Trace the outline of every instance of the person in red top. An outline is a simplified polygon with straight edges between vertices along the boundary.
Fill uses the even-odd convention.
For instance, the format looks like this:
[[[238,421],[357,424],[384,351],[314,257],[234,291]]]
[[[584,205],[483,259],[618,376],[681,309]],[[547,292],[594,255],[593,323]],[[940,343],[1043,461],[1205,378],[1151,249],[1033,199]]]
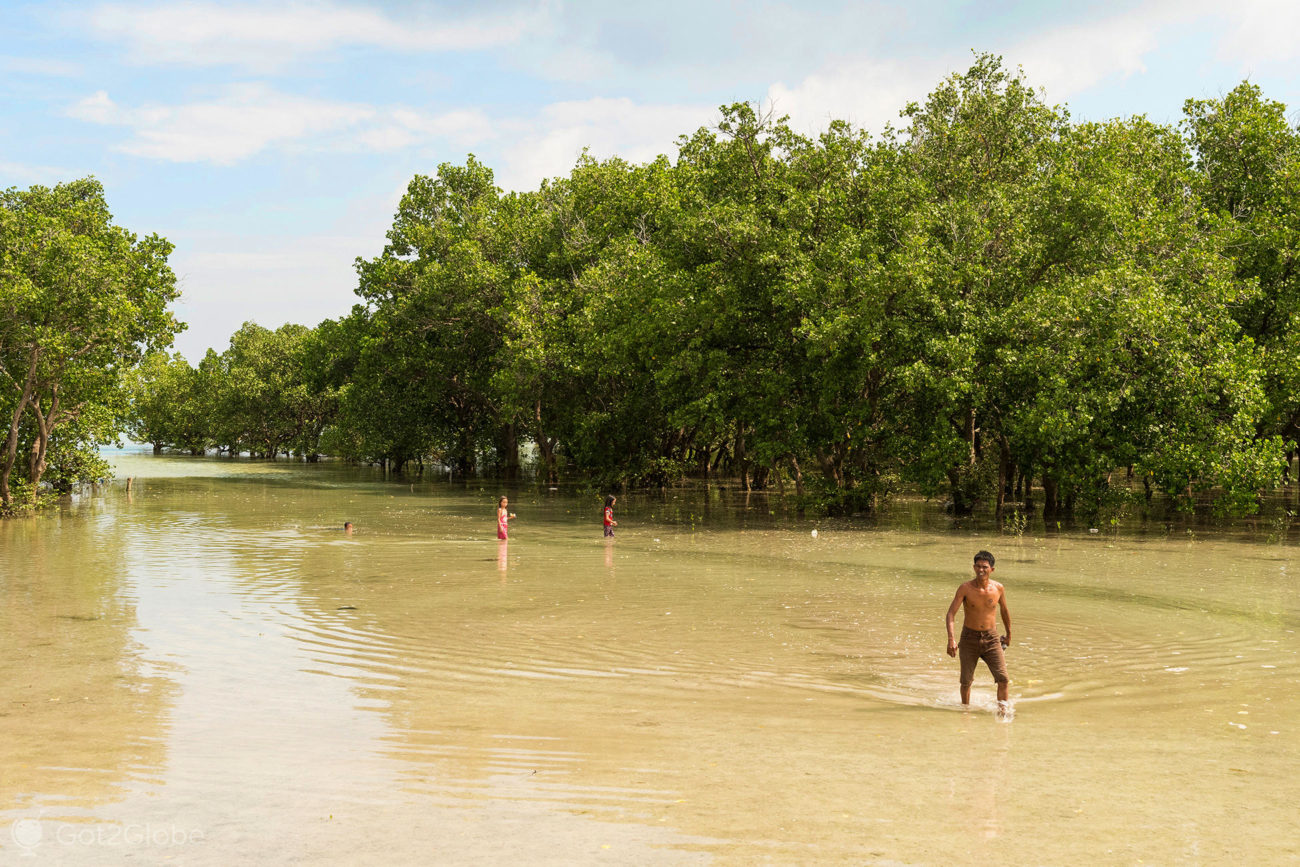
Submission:
[[[606,497],[603,514],[604,537],[614,537],[614,528],[618,523],[613,518],[613,507],[616,501],[616,497],[610,495]]]
[[[498,534],[498,539],[503,540],[508,539],[508,520],[516,517],[515,514],[509,512],[507,507],[508,503],[508,497],[502,496],[499,501],[497,512]]]

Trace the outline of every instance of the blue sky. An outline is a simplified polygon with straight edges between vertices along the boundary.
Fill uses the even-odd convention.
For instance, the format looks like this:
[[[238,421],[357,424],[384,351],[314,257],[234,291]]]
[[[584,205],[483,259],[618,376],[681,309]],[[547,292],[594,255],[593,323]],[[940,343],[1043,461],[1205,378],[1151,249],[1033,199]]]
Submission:
[[[138,233],[157,232],[177,245],[171,261],[184,291],[176,312],[190,327],[175,344],[193,363],[210,347],[220,350],[245,319],[273,328],[290,320],[310,325],[345,314],[355,301],[353,259],[378,255],[398,201],[409,178],[476,153],[506,189],[533,189],[542,178],[567,173],[581,149],[641,161],[672,150],[676,136],[714,122],[720,104],[743,100],[768,102],[807,133],[838,117],[878,130],[909,100],[921,100],[944,75],[968,67],[972,50],[997,52],[1079,120],[1143,114],[1157,121],[1178,121],[1184,99],[1219,96],[1247,77],[1296,112],[1300,107],[1300,4],[1292,0],[1144,2],[710,2],[383,2],[183,2],[27,3],[0,1],[0,187],[47,185],[92,174],[103,182],[117,222]]]

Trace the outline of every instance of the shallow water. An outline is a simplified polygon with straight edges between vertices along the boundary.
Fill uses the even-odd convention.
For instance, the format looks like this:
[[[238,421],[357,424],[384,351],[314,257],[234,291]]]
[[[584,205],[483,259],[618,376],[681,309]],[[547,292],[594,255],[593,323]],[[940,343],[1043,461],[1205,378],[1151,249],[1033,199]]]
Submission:
[[[495,540],[495,487],[387,483],[369,470],[127,455],[117,460],[133,491],[119,483],[56,514],[0,523],[0,855],[27,863],[430,863],[934,863],[975,858],[1010,863],[1288,863],[1300,860],[1294,818],[1300,787],[1300,650],[1295,547],[1223,537],[1126,538],[1100,533],[1035,538],[823,524],[781,520],[751,500],[746,511],[719,494],[619,498],[617,539],[602,540],[595,496],[512,490],[512,540]],[[998,721],[988,672],[980,667],[969,712],[957,704],[957,664],[944,653],[943,613],[979,547],[994,550],[1013,616],[1012,722]]]

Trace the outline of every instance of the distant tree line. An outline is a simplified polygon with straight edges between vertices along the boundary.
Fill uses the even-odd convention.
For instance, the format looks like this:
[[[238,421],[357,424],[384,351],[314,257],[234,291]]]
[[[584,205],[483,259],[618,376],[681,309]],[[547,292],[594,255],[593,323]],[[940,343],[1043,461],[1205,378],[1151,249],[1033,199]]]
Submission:
[[[579,160],[571,173],[527,192],[503,193],[475,158],[411,180],[380,255],[357,261],[359,304],[342,319],[270,331],[249,323],[193,369],[179,357],[147,358],[135,382],[135,436],[161,448],[340,457],[410,472],[432,461],[460,472],[517,472],[523,443],[547,482],[580,475],[607,483],[657,486],[690,477],[727,476],[747,488],[781,487],[835,512],[867,511],[903,487],[950,499],[955,512],[1028,501],[1048,514],[1097,513],[1130,496],[1164,494],[1185,506],[1202,497],[1224,512],[1246,512],[1281,482],[1300,431],[1300,138],[1281,105],[1247,82],[1220,99],[1189,101],[1177,127],[1139,117],[1077,124],[991,55],[902,111],[906,125],[875,138],[839,120],[811,139],[746,103],[724,108],[718,125],[679,139],[676,161]]]

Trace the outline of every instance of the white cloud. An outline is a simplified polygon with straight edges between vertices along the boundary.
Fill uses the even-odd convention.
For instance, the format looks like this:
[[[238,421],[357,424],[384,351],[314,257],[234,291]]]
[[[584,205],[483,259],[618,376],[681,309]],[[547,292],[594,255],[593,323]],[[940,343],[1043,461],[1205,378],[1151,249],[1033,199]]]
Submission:
[[[376,9],[325,2],[251,3],[166,2],[149,5],[106,4],[91,11],[86,19],[90,29],[102,38],[123,44],[135,62],[149,64],[210,65],[233,64],[261,70],[276,68],[303,55],[345,47],[369,47],[410,52],[468,50],[514,43],[536,27],[540,11],[514,15],[431,21],[425,16],[397,21]]]
[[[82,71],[80,66],[73,63],[46,58],[18,57],[0,57],[0,70],[8,72],[37,76],[66,78],[80,75]]]
[[[383,121],[357,135],[357,143],[364,149],[376,151],[394,151],[419,145],[434,139],[448,142],[458,147],[473,147],[496,137],[496,128],[488,116],[478,109],[461,109],[435,115],[400,107],[386,111]]]
[[[1113,76],[1125,77],[1146,72],[1144,58],[1158,48],[1160,31],[1169,24],[1166,9],[1161,3],[1153,6],[1099,21],[1067,26],[1045,33],[1041,33],[1012,49],[1005,58],[1011,63],[1022,65],[1031,84],[1044,87],[1049,101],[1061,102]]]
[[[1293,0],[1238,0],[1232,7],[1231,23],[1225,25],[1219,49],[1219,59],[1239,63],[1248,68],[1253,64],[1292,61],[1300,56],[1300,5]]]
[[[35,184],[51,186],[76,178],[85,177],[92,173],[85,170],[73,170],[52,166],[36,165],[0,160],[0,188],[7,188],[13,186],[29,186]]]
[[[1037,31],[1018,43],[993,50],[1002,55],[1008,68],[1022,67],[1030,85],[1043,88],[1049,101],[1062,102],[1112,77],[1125,77],[1146,72],[1145,58],[1158,49],[1162,32],[1178,23],[1179,8],[1168,0],[1157,1],[1111,17]],[[896,118],[908,101],[921,101],[949,74],[965,70],[973,60],[970,52],[936,53],[921,59],[863,59],[821,68],[793,85],[777,82],[767,92],[778,114],[790,114],[797,125],[809,130],[823,129],[831,118],[841,118],[875,131]]]
[[[210,101],[174,106],[148,105],[137,108],[121,108],[103,90],[79,102],[68,111],[72,117],[95,123],[128,126],[134,135],[116,149],[138,156],[178,162],[207,162],[230,164],[263,151],[271,145],[288,143],[313,135],[327,134],[351,128],[373,117],[375,111],[366,105],[312,99],[279,93],[261,85],[232,85],[223,96]]]
[[[513,121],[504,125],[512,143],[504,152],[504,165],[497,178],[499,184],[508,189],[533,189],[545,178],[568,174],[585,147],[598,159],[617,155],[631,162],[644,162],[664,153],[675,153],[675,139],[717,119],[714,106],[665,104],[642,105],[625,98],[598,98],[589,100],[558,102],[547,106],[533,119]]]
[[[567,173],[585,147],[599,158],[617,155],[634,162],[673,152],[676,138],[716,119],[714,104],[643,103],[627,98],[600,98],[555,102],[527,116],[492,116],[473,106],[435,113],[405,106],[341,102],[284,94],[259,84],[233,86],[207,101],[175,105],[119,106],[102,91],[78,103],[69,113],[89,122],[127,126],[132,134],[117,149],[140,156],[182,162],[233,163],[274,148],[386,152],[413,150],[440,155],[474,149],[498,168],[499,183],[510,189],[533,188],[544,178]],[[789,114],[797,130],[813,135],[837,117],[874,131],[898,119],[898,113],[910,100],[921,100],[947,73],[965,68],[972,59],[967,51],[911,59],[863,57],[830,63],[792,83],[777,80],[767,88],[767,98],[778,115]],[[1132,11],[1038,32],[1002,52],[1009,66],[1023,65],[1031,84],[1044,86],[1051,101],[1062,101],[1108,79],[1143,73],[1147,56],[1158,49],[1161,35],[1176,17],[1172,0],[1157,0]],[[199,26],[176,41],[193,47],[220,33],[246,47],[259,39],[314,49],[348,40],[358,44],[390,37],[401,47],[418,41],[419,27],[390,32],[397,25],[376,11],[321,5],[275,6],[267,12],[247,5],[224,10],[206,3],[177,6],[194,21],[221,19],[222,26],[210,31]],[[310,10],[323,19],[310,32],[294,34],[289,22],[299,21]],[[1261,8],[1272,0],[1245,0]],[[1192,14],[1209,14],[1202,4]]]
[[[102,90],[80,101],[69,110],[69,115],[79,119],[101,124],[107,124],[118,123],[122,113],[115,103],[111,100],[106,91]]]
[[[132,155],[175,162],[206,162],[229,165],[274,148],[282,149],[387,152],[435,143],[471,148],[497,136],[497,126],[479,109],[461,109],[435,114],[404,107],[378,107],[365,104],[330,101],[285,94],[256,83],[230,86],[218,97],[205,101],[175,105],[150,104],[137,107],[120,106],[103,90],[77,102],[66,111],[69,116],[92,123],[129,127],[132,136],[115,148]]]
[[[223,351],[231,334],[248,318],[272,330],[290,321],[311,326],[325,319],[344,315],[357,300],[354,294],[356,278],[352,262],[357,255],[376,255],[383,245],[382,231],[377,237],[329,234],[306,236],[186,236],[183,232],[172,238],[178,246],[170,261],[182,291],[176,314],[191,326],[177,338],[176,347],[192,363],[197,363],[209,347]]]
[[[942,77],[954,68],[940,60],[920,62],[862,60],[819,70],[793,86],[778,82],[769,87],[768,98],[777,115],[790,115],[792,126],[807,134],[823,131],[833,119],[847,120],[857,126],[879,132],[889,121],[898,125],[899,111],[910,101],[923,99]]]
[[[92,123],[125,126],[132,132],[116,149],[138,156],[175,162],[210,162],[227,166],[271,149],[387,152],[414,149],[438,151],[474,149],[505,141],[500,182],[510,188],[530,188],[547,177],[568,173],[585,147],[598,157],[620,156],[636,163],[673,151],[676,138],[714,120],[713,106],[639,104],[626,98],[557,102],[544,107],[534,117],[494,119],[475,107],[434,114],[402,106],[385,107],[313,99],[280,93],[260,84],[231,86],[220,96],[207,101],[168,106],[152,104],[135,107],[121,106],[102,90],[68,108],[69,116]]]

